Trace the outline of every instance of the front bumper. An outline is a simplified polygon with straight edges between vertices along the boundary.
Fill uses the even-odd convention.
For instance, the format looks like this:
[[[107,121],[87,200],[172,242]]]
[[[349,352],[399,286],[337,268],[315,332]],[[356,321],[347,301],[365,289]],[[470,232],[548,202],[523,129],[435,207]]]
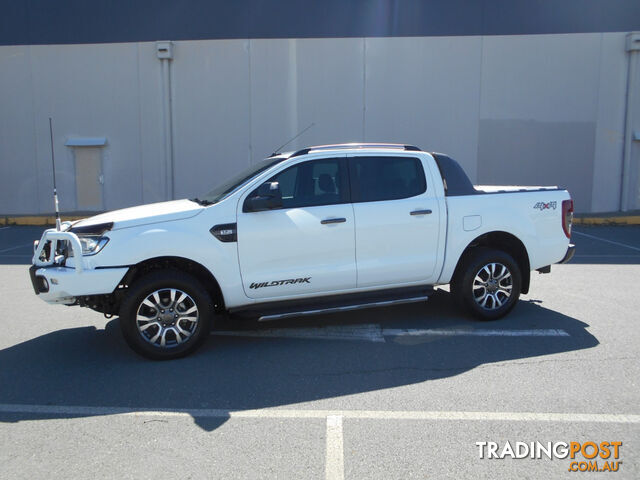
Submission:
[[[575,253],[575,248],[576,248],[574,244],[569,244],[567,251],[564,257],[561,261],[557,262],[560,264],[564,264],[569,262],[573,257]]]
[[[35,249],[33,264],[29,270],[31,280],[35,293],[43,300],[48,303],[69,305],[75,303],[77,297],[95,295],[108,294],[114,291],[129,269],[128,267],[102,267],[92,268],[83,260],[81,245],[76,235],[70,232],[62,232],[51,229],[44,232],[42,237]],[[63,266],[59,258],[56,258],[56,241],[69,240],[74,251],[74,267]],[[50,243],[48,258],[43,258],[42,252],[47,243]]]
[[[75,297],[93,295],[108,294],[113,292],[128,271],[128,267],[108,268],[101,268],[90,270],[85,270],[77,274],[75,269],[60,266],[40,267],[34,265],[30,267],[31,280],[36,294],[47,303],[58,304],[75,304]]]

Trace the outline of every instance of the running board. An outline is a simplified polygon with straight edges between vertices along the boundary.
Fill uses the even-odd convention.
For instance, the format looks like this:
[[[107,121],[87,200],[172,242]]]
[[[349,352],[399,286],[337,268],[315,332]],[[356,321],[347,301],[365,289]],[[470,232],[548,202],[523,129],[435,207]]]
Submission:
[[[377,302],[349,305],[338,307],[323,308],[311,310],[306,310],[276,314],[264,315],[259,317],[259,322],[278,320],[294,317],[306,316],[341,312],[395,305],[420,302],[428,300],[428,295],[420,296],[403,299],[382,301]]]
[[[246,310],[242,309],[231,313],[256,318],[261,322],[279,320],[296,317],[300,317],[365,309],[420,302],[428,300],[434,289],[428,287],[414,288],[398,290],[398,289],[375,292],[368,292],[352,295],[338,295],[330,297],[305,299],[306,301],[268,303],[261,305],[254,305]]]

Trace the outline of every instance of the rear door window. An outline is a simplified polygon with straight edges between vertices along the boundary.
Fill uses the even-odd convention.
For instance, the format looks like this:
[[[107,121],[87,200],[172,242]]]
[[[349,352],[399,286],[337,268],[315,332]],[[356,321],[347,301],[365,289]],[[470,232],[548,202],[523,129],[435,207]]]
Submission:
[[[367,202],[391,200],[413,197],[424,193],[427,187],[425,175],[421,161],[417,158],[405,157],[393,157],[373,156],[362,157],[358,156],[349,158],[353,202]]]

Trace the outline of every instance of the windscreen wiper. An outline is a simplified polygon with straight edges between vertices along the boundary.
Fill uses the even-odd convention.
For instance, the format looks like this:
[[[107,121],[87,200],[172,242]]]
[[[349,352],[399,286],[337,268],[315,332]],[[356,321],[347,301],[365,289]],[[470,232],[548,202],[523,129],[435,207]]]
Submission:
[[[213,203],[213,202],[206,200],[200,199],[196,197],[188,200],[198,203],[200,205],[205,206],[212,205]]]

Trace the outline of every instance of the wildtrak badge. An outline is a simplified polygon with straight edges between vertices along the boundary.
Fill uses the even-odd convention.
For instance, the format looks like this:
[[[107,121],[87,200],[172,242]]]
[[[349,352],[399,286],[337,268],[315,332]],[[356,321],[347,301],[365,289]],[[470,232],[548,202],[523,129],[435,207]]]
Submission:
[[[256,283],[251,283],[250,288],[252,289],[256,289],[264,287],[280,286],[285,285],[297,284],[304,283],[310,283],[310,277],[304,277],[306,278],[288,279],[275,281]]]

